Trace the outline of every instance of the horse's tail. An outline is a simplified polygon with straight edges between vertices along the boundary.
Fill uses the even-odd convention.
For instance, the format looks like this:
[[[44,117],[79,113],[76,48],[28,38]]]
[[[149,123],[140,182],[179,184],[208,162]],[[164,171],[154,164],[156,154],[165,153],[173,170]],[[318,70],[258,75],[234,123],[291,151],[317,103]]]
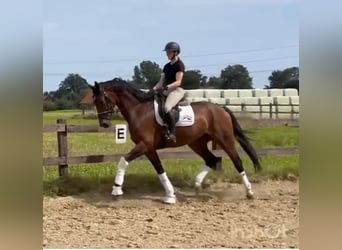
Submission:
[[[234,135],[236,139],[237,139],[239,143],[248,155],[252,161],[256,172],[262,169],[261,165],[259,161],[259,158],[255,150],[250,142],[248,138],[244,133],[236,118],[232,112],[228,108],[224,107],[225,111],[229,114],[232,120]]]

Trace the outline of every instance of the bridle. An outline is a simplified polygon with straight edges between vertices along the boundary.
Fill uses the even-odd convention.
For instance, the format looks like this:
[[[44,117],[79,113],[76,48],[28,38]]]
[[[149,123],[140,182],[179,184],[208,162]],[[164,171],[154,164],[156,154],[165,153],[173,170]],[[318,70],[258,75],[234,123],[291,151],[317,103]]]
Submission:
[[[104,103],[107,110],[96,114],[99,116],[99,115],[110,114],[110,115],[114,113],[114,108],[115,106],[111,100],[107,95],[106,92],[103,93],[105,101]],[[94,101],[96,99],[95,94],[93,97]]]

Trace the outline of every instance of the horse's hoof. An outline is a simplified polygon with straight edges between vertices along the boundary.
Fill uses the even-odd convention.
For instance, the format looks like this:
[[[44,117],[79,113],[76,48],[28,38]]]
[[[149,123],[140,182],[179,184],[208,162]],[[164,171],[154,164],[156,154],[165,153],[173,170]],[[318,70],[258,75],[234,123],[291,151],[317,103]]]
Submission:
[[[253,191],[249,190],[248,189],[246,196],[248,199],[254,199],[254,195]]]
[[[196,196],[198,196],[200,191],[202,188],[201,183],[195,183],[195,192]]]
[[[122,188],[117,186],[113,186],[113,189],[111,195],[115,196],[119,196],[123,195],[123,193]]]
[[[165,198],[164,196],[163,202],[167,204],[175,204],[176,202],[176,197],[174,196],[166,196]]]

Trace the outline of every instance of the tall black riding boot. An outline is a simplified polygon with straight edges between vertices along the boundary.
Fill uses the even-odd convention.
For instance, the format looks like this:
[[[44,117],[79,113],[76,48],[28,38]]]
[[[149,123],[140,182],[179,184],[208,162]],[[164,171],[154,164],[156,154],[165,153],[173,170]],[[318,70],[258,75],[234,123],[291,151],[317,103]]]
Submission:
[[[171,112],[173,111],[169,111],[169,112],[165,114],[166,121],[168,125],[169,133],[169,134],[167,139],[174,142],[174,143],[176,142],[175,129],[175,119],[172,113]]]

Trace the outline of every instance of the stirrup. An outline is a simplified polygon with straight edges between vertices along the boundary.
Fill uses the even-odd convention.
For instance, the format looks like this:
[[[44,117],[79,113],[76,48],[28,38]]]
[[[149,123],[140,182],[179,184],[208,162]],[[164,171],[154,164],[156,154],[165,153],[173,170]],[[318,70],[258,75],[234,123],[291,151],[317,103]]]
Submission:
[[[167,140],[171,141],[176,142],[176,136],[173,134],[170,133],[166,135],[167,139]]]

